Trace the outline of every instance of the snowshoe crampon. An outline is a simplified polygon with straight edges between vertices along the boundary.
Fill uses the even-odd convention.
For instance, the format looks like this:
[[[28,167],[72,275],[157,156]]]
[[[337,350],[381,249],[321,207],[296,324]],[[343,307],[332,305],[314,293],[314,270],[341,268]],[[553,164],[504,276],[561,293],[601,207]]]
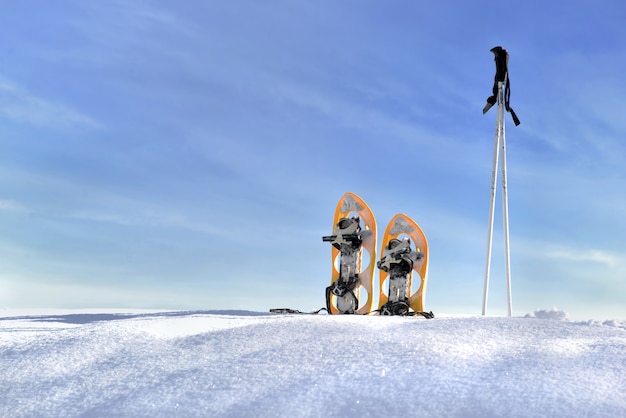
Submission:
[[[355,194],[348,192],[340,200],[335,210],[332,235],[323,237],[323,241],[332,243],[332,273],[330,286],[326,288],[326,303],[328,312],[332,314],[367,314],[371,309],[372,302],[374,265],[376,258],[376,224],[374,216],[371,210],[363,200]]]
[[[426,238],[421,229],[412,219],[403,214],[396,214],[389,224],[384,232],[381,258],[376,265],[380,268],[379,295],[379,304],[378,309],[381,315],[408,315],[412,312],[422,312],[425,298],[428,264],[428,244]]]

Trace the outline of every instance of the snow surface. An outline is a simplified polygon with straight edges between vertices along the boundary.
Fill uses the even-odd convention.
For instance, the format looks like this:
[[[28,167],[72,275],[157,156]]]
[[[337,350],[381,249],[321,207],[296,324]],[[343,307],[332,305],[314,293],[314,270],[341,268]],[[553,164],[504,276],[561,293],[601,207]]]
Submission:
[[[24,312],[0,310],[0,416],[5,417],[257,417],[416,417],[626,417],[626,323],[617,321],[595,322],[569,322],[561,311],[538,311],[523,318],[468,317],[438,317],[432,320],[410,317],[303,315],[280,315],[240,311],[149,312]]]

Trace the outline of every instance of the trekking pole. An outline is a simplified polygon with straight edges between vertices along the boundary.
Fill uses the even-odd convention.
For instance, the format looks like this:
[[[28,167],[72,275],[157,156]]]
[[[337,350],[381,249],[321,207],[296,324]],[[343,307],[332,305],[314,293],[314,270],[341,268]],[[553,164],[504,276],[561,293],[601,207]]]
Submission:
[[[486,315],[492,248],[493,228],[499,157],[500,150],[502,153],[502,175],[504,239],[505,264],[508,316],[512,316],[512,302],[511,285],[508,204],[508,195],[506,161],[506,145],[504,112],[505,108],[511,114],[516,126],[521,123],[509,105],[508,101],[510,96],[508,73],[508,52],[499,46],[491,49],[496,63],[496,73],[493,90],[493,95],[487,99],[487,104],[483,110],[483,115],[497,102],[497,114],[491,189],[490,209],[488,231],[485,275],[483,296],[482,315]]]
[[[501,132],[504,122],[500,115],[502,94],[502,83],[498,82],[497,100],[498,104],[495,139],[491,186],[491,191],[490,208],[488,228],[487,247],[485,274],[483,295],[482,316],[486,315],[486,310],[488,295],[492,249],[493,227],[495,206],[496,190],[498,171]]]
[[[509,230],[508,207],[507,167],[506,160],[506,141],[504,115],[504,105],[500,103],[498,109],[500,113],[499,117],[501,122],[500,129],[500,144],[502,155],[501,163],[502,165],[502,181],[503,227],[505,259],[505,266],[506,286],[507,296],[508,316],[512,317],[512,306],[511,283],[510,260]]]

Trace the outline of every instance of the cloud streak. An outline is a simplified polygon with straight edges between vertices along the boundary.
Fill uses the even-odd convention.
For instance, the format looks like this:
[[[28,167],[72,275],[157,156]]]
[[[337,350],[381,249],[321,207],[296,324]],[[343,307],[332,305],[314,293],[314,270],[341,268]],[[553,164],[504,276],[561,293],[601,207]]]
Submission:
[[[71,107],[57,101],[44,99],[33,94],[24,88],[3,78],[0,78],[0,116],[13,121],[20,123],[30,124],[43,127],[77,128],[86,128],[95,129],[101,127],[100,123],[91,117],[76,110]]]
[[[609,251],[605,251],[596,249],[590,249],[580,248],[582,249],[564,248],[547,249],[543,255],[543,256],[550,259],[569,261],[580,263],[583,262],[592,262],[604,265],[607,267],[614,268],[623,267],[623,261],[624,257],[613,253]]]

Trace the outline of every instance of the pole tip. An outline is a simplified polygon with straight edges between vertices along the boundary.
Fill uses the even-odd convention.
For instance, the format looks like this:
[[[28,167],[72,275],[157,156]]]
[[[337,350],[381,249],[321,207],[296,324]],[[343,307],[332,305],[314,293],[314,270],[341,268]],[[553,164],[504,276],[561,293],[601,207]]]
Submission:
[[[507,52],[506,51],[502,46],[496,46],[489,50],[493,53],[496,54],[497,54],[503,51]]]

